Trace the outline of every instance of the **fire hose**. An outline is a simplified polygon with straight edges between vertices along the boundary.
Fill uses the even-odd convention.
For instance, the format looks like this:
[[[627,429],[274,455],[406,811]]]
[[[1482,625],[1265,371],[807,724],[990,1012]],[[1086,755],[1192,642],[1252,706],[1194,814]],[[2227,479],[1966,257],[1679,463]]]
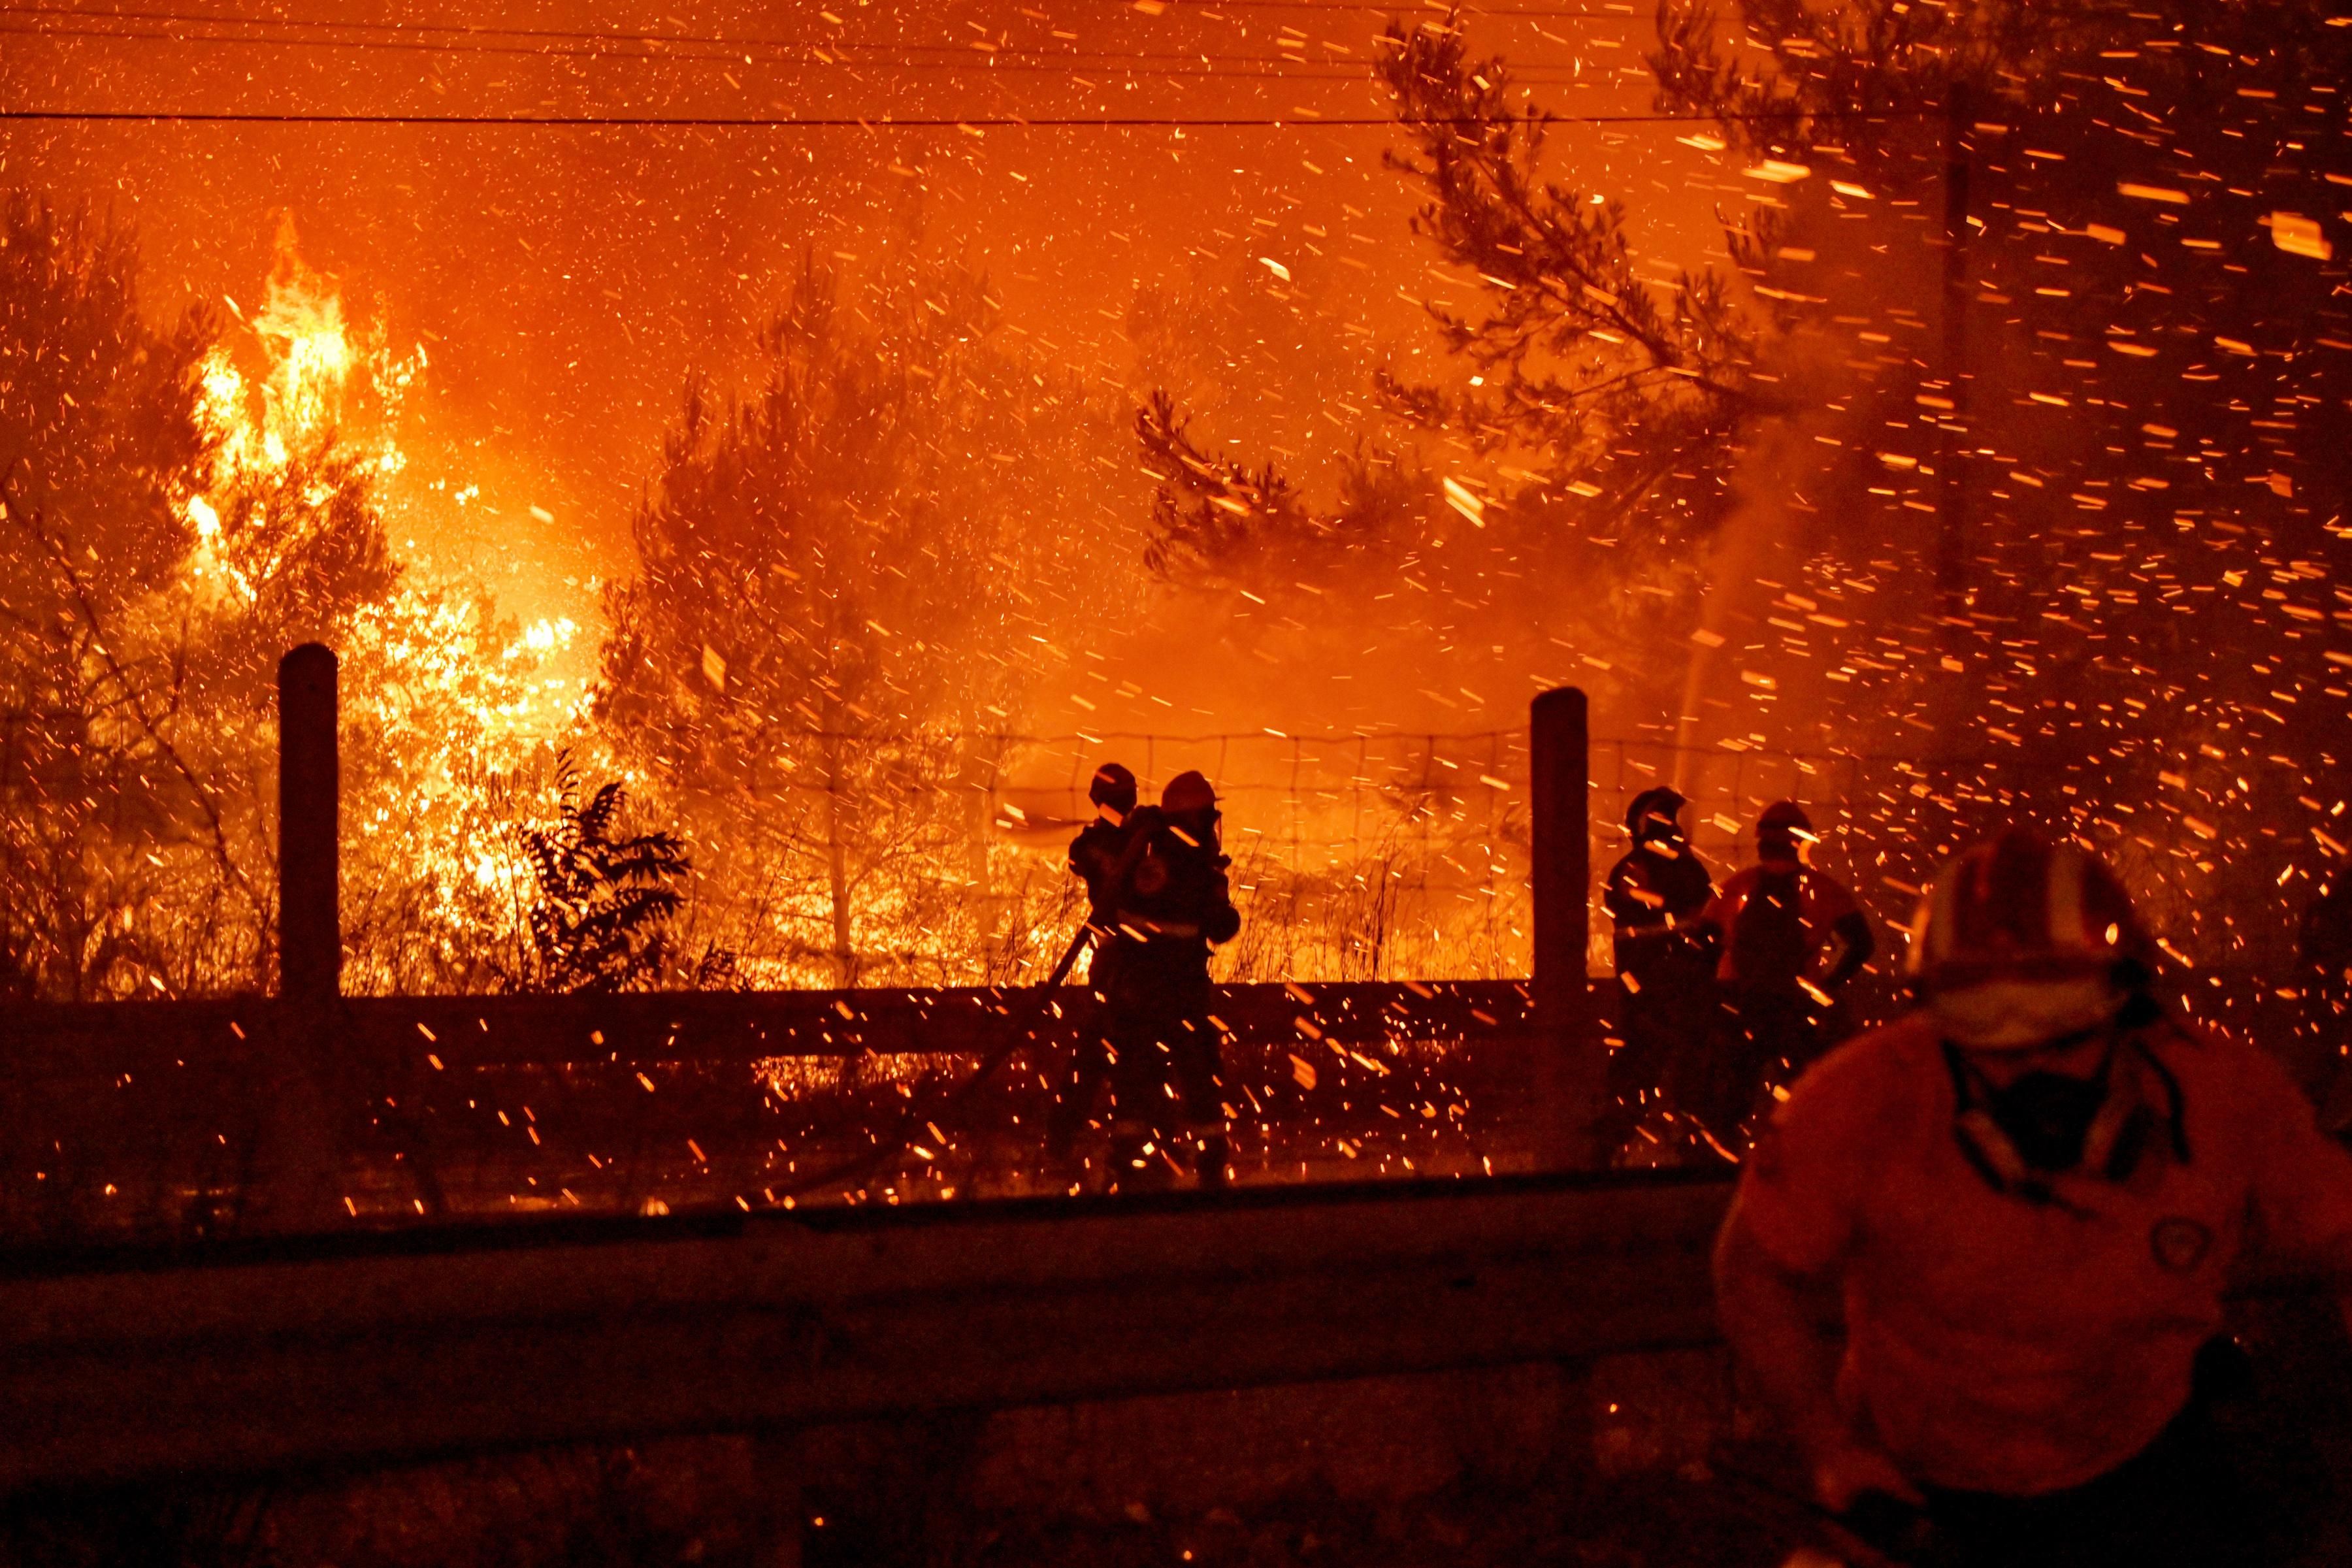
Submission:
[[[961,1110],[1031,1037],[1029,1029],[1082,953],[1105,931],[1090,919],[1075,934],[1045,981],[1031,993],[1027,1009],[1017,1020],[1010,1008],[1004,1015],[1008,1038],[993,1052],[987,1056],[966,1081],[925,1116],[918,1116],[910,1101],[893,1134],[865,1153],[796,1180],[779,1192],[772,1186],[767,1189],[778,1203],[865,1175],[913,1145],[917,1130],[923,1130]],[[1150,828],[1160,820],[1150,807],[1142,807],[1129,816],[1129,839],[1109,879],[1116,887],[1125,888],[1150,840]]]
[[[966,1080],[942,1100],[919,1113],[910,1100],[896,1128],[871,1150],[793,1181],[784,1186],[768,1188],[777,1201],[793,1198],[862,1177],[915,1145],[918,1133],[955,1115],[970,1102],[1012,1056],[1031,1040],[1033,1026],[1081,955],[1101,933],[1090,921],[1080,927],[1045,981],[1029,992],[1024,1009],[1006,1008],[1003,1016],[1007,1038],[983,1059]]]

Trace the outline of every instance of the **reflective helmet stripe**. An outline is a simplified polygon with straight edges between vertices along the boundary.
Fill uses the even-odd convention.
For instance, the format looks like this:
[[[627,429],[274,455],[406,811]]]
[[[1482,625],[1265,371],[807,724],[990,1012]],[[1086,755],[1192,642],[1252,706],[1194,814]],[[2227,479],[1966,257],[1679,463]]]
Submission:
[[[1930,963],[1939,964],[1949,961],[1965,941],[1964,924],[1969,923],[1966,911],[1971,911],[1982,900],[1976,887],[1984,868],[1981,865],[1964,864],[1954,868],[1957,873],[1939,878],[1936,887],[1936,910],[1930,940]]]
[[[2048,933],[2052,945],[2062,948],[2080,948],[2087,945],[2090,936],[2085,921],[2084,856],[2070,847],[2062,847],[2049,856],[2046,915]]]

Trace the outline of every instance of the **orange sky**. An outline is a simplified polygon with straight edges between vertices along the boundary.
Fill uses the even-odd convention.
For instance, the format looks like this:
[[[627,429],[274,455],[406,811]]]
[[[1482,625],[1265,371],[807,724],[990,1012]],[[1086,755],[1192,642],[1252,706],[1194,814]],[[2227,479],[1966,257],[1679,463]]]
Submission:
[[[929,118],[1283,116],[1282,128],[640,128],[23,123],[0,128],[1,179],[115,205],[140,224],[151,306],[257,297],[280,212],[293,215],[307,260],[341,280],[354,320],[381,322],[395,353],[423,342],[432,361],[404,436],[414,485],[480,486],[474,506],[394,518],[394,542],[419,561],[480,577],[516,616],[590,616],[593,579],[628,570],[625,528],[689,369],[726,376],[804,254],[882,269],[917,250],[984,268],[1013,324],[1114,395],[1139,390],[1123,324],[1139,286],[1186,289],[1244,326],[1241,339],[1201,352],[1187,396],[1209,441],[1281,459],[1312,487],[1353,438],[1381,359],[1427,351],[1433,253],[1407,231],[1414,193],[1380,163],[1388,131],[1314,121],[1381,115],[1365,61],[1387,12],[1339,5],[1119,5],[1102,0],[933,5],[703,5],[683,21],[657,5],[297,5],[126,0],[114,21],[91,5],[20,15],[0,66],[0,95],[12,108],[504,115],[553,113]],[[1473,21],[1475,46],[1507,53],[1542,102],[1579,114],[1647,111],[1646,12],[1529,2]],[[1679,126],[1565,129],[1555,141],[1559,178],[1627,197],[1663,258],[1696,264],[1715,246],[1714,192],[1686,184],[1703,160],[1673,142]],[[1210,694],[1224,722],[1303,724],[1312,716],[1270,690]],[[1146,480],[1106,477],[1097,527],[1140,527]],[[1513,723],[1528,683],[1519,677],[1481,722]],[[1041,723],[1111,722],[1045,701]],[[1398,722],[1467,721],[1412,703]]]

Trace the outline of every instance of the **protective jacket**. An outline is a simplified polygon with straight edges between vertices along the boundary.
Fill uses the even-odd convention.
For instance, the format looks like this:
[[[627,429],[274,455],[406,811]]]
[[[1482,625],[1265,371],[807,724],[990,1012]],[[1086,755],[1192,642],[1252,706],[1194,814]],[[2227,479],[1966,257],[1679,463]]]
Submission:
[[[1706,908],[1716,893],[1708,869],[1686,843],[1642,842],[1617,861],[1608,876],[1602,897],[1613,927],[1616,968],[1620,974],[1632,973],[1644,984],[1685,944],[1679,934]]]
[[[1870,957],[1874,944],[1868,921],[1844,885],[1826,873],[1793,860],[1767,859],[1730,877],[1701,919],[1715,931],[1719,942],[1717,977],[1728,986],[1750,990],[1793,988],[1814,980],[1833,937],[1843,949],[1835,966],[1820,980],[1833,988],[1851,976]]]
[[[1102,818],[1087,825],[1071,842],[1068,858],[1069,868],[1085,882],[1089,905],[1088,922],[1098,932],[1087,972],[1089,984],[1097,994],[1108,995],[1129,941],[1117,930],[1117,917],[1124,880],[1132,869],[1129,853],[1136,845],[1141,825],[1132,812],[1119,824]]]
[[[2121,1027],[2102,1123],[2082,1169],[2056,1173],[2026,1169],[2028,1155],[1973,1116],[1972,1096],[1924,1011],[1837,1050],[1800,1080],[1743,1168],[1735,1219],[1780,1267],[1842,1290],[1847,1339],[1835,1390],[1845,1416],[1919,1481],[2019,1498],[2075,1487],[2113,1469],[2153,1442],[2188,1401],[2198,1349],[2222,1327],[2224,1293],[2240,1251],[2258,1237],[2277,1268],[2326,1268],[2352,1234],[2352,1160],[2317,1133],[2308,1104],[2264,1053],[2164,1019]]]
[[[1085,882],[1093,922],[1106,927],[1118,909],[1121,863],[1135,835],[1129,825],[1101,819],[1088,824],[1071,842],[1068,856],[1069,869]]]

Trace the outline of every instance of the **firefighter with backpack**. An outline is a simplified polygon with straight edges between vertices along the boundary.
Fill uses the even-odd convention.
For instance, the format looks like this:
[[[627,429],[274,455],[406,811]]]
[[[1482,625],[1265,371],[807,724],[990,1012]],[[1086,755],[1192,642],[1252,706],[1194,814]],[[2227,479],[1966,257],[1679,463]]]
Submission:
[[[1188,1159],[1202,1188],[1223,1187],[1230,1162],[1228,1112],[1222,1079],[1219,1026],[1212,1020],[1211,950],[1238,934],[1241,918],[1231,901],[1215,793],[1202,773],[1188,771],[1169,781],[1157,811],[1139,810],[1111,922],[1121,942],[1114,974],[1104,991],[1113,1097],[1112,1178],[1122,1186],[1154,1184],[1157,1172],[1175,1170],[1179,1156]]]
[[[1776,1070],[1800,1073],[1835,1042],[1843,1016],[1835,1010],[1839,993],[1870,959],[1875,944],[1867,918],[1843,882],[1806,863],[1802,847],[1817,841],[1808,816],[1795,802],[1782,801],[1768,805],[1755,824],[1758,862],[1729,877],[1699,920],[1715,952],[1720,1008],[1709,1048],[1677,1098],[1727,1152],[1738,1149],[1741,1125],[1755,1109],[1768,1077]]]
[[[1715,994],[1710,956],[1692,937],[1696,922],[1716,896],[1710,871],[1688,841],[1680,821],[1688,800],[1672,787],[1657,786],[1642,791],[1629,805],[1626,820],[1630,847],[1610,870],[1602,898],[1612,925],[1612,947],[1619,984],[1615,1005],[1618,1037],[1609,1058],[1607,1105],[1599,1128],[1608,1149],[1622,1147],[1683,1073],[1684,1059],[1705,1048],[1711,1028]]]
[[[1237,935],[1241,921],[1230,900],[1215,792],[1202,774],[1189,771],[1170,781],[1158,805],[1138,805],[1135,777],[1120,764],[1106,763],[1096,774],[1089,793],[1098,816],[1072,842],[1069,868],[1085,880],[1097,942],[1087,975],[1097,1006],[1082,1030],[1063,1094],[1048,1123],[1049,1151],[1066,1159],[1106,1083],[1113,1099],[1110,1180],[1117,1186],[1150,1185],[1184,1156],[1204,1188],[1223,1185],[1230,1163],[1228,1116],[1221,1078],[1220,1030],[1211,1018],[1210,949]]]

